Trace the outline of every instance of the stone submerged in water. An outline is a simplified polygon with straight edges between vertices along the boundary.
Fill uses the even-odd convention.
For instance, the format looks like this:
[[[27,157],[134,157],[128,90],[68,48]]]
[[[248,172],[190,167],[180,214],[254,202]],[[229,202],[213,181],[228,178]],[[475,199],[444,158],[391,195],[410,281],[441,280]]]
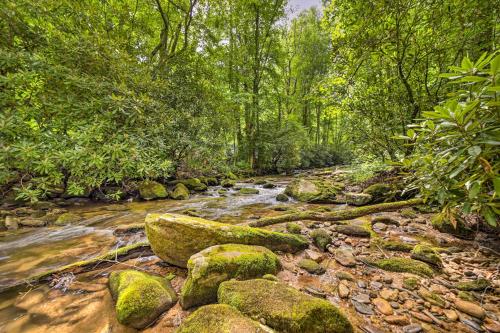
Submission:
[[[323,203],[335,203],[337,194],[340,189],[337,185],[332,182],[321,180],[301,179],[297,179],[289,183],[285,190],[285,194],[297,200],[302,202]]]
[[[280,269],[281,265],[277,256],[271,251],[264,247],[236,244],[225,244],[212,246],[192,256],[188,262],[188,277],[182,288],[180,299],[181,306],[185,309],[209,303],[213,303],[217,301],[217,291],[221,282],[234,278],[243,280],[261,277],[266,274],[271,274],[275,275]]]
[[[238,332],[253,333],[275,332],[273,330],[245,316],[238,310],[231,306],[223,304],[213,304],[204,306],[198,309],[186,318],[175,332],[178,333],[234,333]]]
[[[308,242],[301,236],[270,231],[258,228],[231,225],[198,218],[175,214],[149,214],[146,218],[145,230],[153,252],[164,261],[180,267],[186,267],[187,262],[192,255],[214,245],[234,243],[235,244],[258,245],[274,250],[294,253],[308,247]]]
[[[169,280],[156,276],[133,270],[111,272],[109,279],[109,285],[111,294],[116,301],[116,312],[118,321],[124,325],[131,326],[137,329],[141,329],[147,326],[156,320],[160,314],[172,307],[178,301],[175,292],[172,288]]]
[[[218,297],[219,303],[229,304],[235,307],[244,314],[256,319],[264,319],[267,325],[280,332],[297,332],[320,333],[327,332],[346,333],[354,331],[352,326],[346,317],[333,305],[328,301],[305,294],[293,288],[281,283],[260,279],[240,281],[233,280],[224,282],[219,286]]]

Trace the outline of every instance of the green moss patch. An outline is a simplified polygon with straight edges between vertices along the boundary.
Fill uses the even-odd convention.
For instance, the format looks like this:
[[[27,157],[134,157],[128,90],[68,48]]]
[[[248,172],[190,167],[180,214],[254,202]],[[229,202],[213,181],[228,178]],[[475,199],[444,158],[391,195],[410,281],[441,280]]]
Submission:
[[[189,194],[190,196],[189,190],[184,184],[180,183],[178,183],[175,187],[173,191],[170,196],[171,196],[172,199],[179,200],[185,200],[189,199]]]
[[[438,267],[442,267],[443,265],[442,260],[438,252],[434,248],[429,245],[425,244],[417,244],[413,249],[411,253],[411,259],[419,260]]]
[[[420,283],[419,279],[411,277],[409,277],[403,279],[403,287],[410,290],[414,290],[417,289]]]
[[[326,251],[328,246],[332,241],[331,237],[325,230],[321,229],[314,229],[310,234],[311,239],[312,238],[313,242],[317,247],[323,251]]]
[[[302,259],[298,262],[298,266],[306,271],[311,274],[321,274],[325,273],[325,268],[324,268],[319,264],[315,261],[310,259]]]
[[[168,195],[168,193],[166,189],[163,185],[159,183],[154,181],[147,180],[142,182],[139,185],[139,190],[140,196],[142,199],[149,200],[162,198],[166,198]]]
[[[246,195],[250,195],[259,194],[259,190],[254,188],[241,188],[239,191],[240,194]]]
[[[387,259],[381,259],[361,258],[359,259],[368,264],[379,268],[388,271],[397,272],[401,272],[410,273],[422,276],[432,277],[434,274],[433,270],[427,264],[413,259],[405,258],[398,258],[395,257]]]
[[[491,284],[488,280],[483,278],[479,278],[479,279],[472,281],[466,281],[458,282],[455,286],[456,289],[463,291],[482,291],[490,287],[492,285]]]
[[[296,234],[301,234],[302,228],[299,224],[291,222],[286,224],[286,229],[289,233]]]

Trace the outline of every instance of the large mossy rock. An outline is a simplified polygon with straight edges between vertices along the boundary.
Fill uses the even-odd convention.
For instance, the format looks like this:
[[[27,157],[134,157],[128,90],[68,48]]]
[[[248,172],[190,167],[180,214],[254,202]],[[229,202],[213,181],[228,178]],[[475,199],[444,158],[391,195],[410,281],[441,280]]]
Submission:
[[[214,304],[201,307],[195,311],[185,319],[175,333],[261,333],[271,333],[275,331],[245,316],[235,308],[231,306],[223,304]]]
[[[341,333],[353,332],[353,328],[348,319],[330,302],[303,293],[282,283],[263,279],[256,279],[252,280],[240,281],[233,280],[224,282],[219,286],[218,297],[219,303],[232,305],[244,314],[256,320],[264,319],[266,325],[280,332],[293,332],[324,333],[328,332]]]
[[[149,181],[144,181],[139,184],[139,193],[141,198],[147,200],[165,198],[169,195],[165,187],[161,184],[157,182],[147,180]]]
[[[170,195],[172,199],[177,200],[185,200],[189,199],[189,190],[184,184],[180,183],[179,183],[177,184],[176,184],[174,189]]]
[[[258,228],[231,225],[178,214],[149,214],[146,218],[145,231],[153,251],[158,257],[171,264],[185,268],[189,259],[192,255],[214,245],[234,243],[235,244],[258,245],[274,250],[294,253],[308,247],[308,242],[301,236],[270,231]]]
[[[199,192],[207,190],[207,185],[201,182],[200,179],[196,178],[189,178],[187,179],[179,180],[178,183],[182,183],[183,184],[190,190],[196,191]]]
[[[350,205],[358,206],[362,206],[367,204],[371,202],[373,197],[369,194],[365,193],[357,193],[347,192],[345,193],[344,194],[346,203]]]
[[[392,185],[381,183],[377,183],[372,185],[371,185],[364,189],[362,193],[368,194],[372,196],[372,198],[371,202],[374,203],[378,203],[386,201],[394,197],[394,189]]]
[[[109,285],[111,293],[116,302],[116,312],[118,321],[124,325],[131,326],[137,329],[141,329],[147,326],[156,320],[160,314],[172,307],[177,302],[177,298],[169,280],[156,276],[133,270],[111,272],[109,279]]]
[[[459,238],[466,239],[474,239],[474,231],[468,227],[460,216],[455,216],[456,226],[453,225],[448,218],[444,217],[441,213],[434,216],[431,221],[433,227],[439,231],[444,233],[448,233],[453,235]]]
[[[408,258],[398,257],[394,257],[390,258],[383,259],[363,258],[358,258],[363,262],[371,266],[374,266],[387,271],[406,273],[410,273],[426,277],[432,277],[434,274],[434,272],[429,265],[423,262]]]
[[[302,202],[323,203],[336,203],[336,196],[340,188],[330,181],[320,180],[300,179],[296,179],[289,183],[285,190],[285,194],[297,200]]]
[[[261,277],[266,274],[275,274],[280,270],[281,266],[279,259],[273,252],[264,247],[238,244],[225,244],[210,247],[192,256],[189,260],[187,265],[188,269],[188,277],[182,288],[180,299],[181,306],[186,309],[196,306],[217,302],[217,291],[221,282],[226,281],[233,278],[241,280],[251,279]]]

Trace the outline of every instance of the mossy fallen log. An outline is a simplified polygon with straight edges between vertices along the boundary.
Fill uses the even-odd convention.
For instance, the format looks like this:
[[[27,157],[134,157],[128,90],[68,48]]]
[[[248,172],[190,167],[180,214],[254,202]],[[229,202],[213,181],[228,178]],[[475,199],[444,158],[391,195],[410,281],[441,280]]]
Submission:
[[[81,273],[110,266],[120,261],[124,261],[138,257],[152,255],[152,251],[148,242],[140,242],[116,249],[94,258],[73,263],[51,270],[32,276],[26,279],[5,287],[0,287],[0,292],[25,285],[29,286],[47,281],[52,276],[71,272],[75,274]]]
[[[250,222],[248,225],[254,227],[261,227],[280,223],[304,220],[323,221],[336,221],[352,219],[374,213],[399,209],[401,208],[418,205],[423,203],[423,199],[410,199],[410,200],[377,204],[373,205],[350,209],[328,212],[308,211],[286,214],[278,216],[265,218]]]

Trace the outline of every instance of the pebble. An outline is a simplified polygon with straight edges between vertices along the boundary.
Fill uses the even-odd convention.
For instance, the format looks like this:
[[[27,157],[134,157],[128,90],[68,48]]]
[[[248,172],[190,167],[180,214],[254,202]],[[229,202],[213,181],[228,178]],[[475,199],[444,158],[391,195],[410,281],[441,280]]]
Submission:
[[[458,315],[455,310],[443,310],[444,314],[449,321],[457,321],[458,319]]]
[[[395,312],[394,311],[389,302],[382,298],[376,298],[372,301],[375,306],[379,312],[385,315],[391,315]]]
[[[367,315],[372,315],[375,313],[370,305],[361,303],[356,301],[352,299],[351,301],[355,308],[357,312]]]
[[[475,322],[473,320],[465,319],[461,322],[468,326],[474,329],[475,331],[482,332],[483,330],[480,325],[479,325]]]
[[[360,303],[368,304],[370,303],[370,299],[369,295],[365,294],[359,294],[351,298],[354,300]]]
[[[383,286],[383,284],[377,281],[371,281],[370,283],[370,287],[375,290],[380,290]]]
[[[455,307],[460,311],[476,318],[483,319],[485,318],[486,314],[483,308],[480,306],[474,303],[462,300],[457,298],[455,301]]]
[[[384,320],[388,323],[393,325],[397,325],[402,326],[407,325],[410,323],[409,318],[403,315],[389,315],[384,318]]]
[[[403,327],[403,332],[406,333],[419,333],[423,331],[423,327],[417,324],[412,324]]]
[[[348,286],[343,283],[340,283],[338,287],[338,293],[340,298],[347,298],[349,295],[350,291]]]
[[[367,287],[366,283],[363,281],[361,280],[357,282],[357,285],[358,287],[363,289]]]
[[[390,302],[392,308],[397,309],[401,308],[400,307],[400,306],[397,302],[391,301],[393,302]]]
[[[387,229],[387,225],[386,225],[382,223],[376,223],[373,225],[373,229],[377,231],[385,231]]]

